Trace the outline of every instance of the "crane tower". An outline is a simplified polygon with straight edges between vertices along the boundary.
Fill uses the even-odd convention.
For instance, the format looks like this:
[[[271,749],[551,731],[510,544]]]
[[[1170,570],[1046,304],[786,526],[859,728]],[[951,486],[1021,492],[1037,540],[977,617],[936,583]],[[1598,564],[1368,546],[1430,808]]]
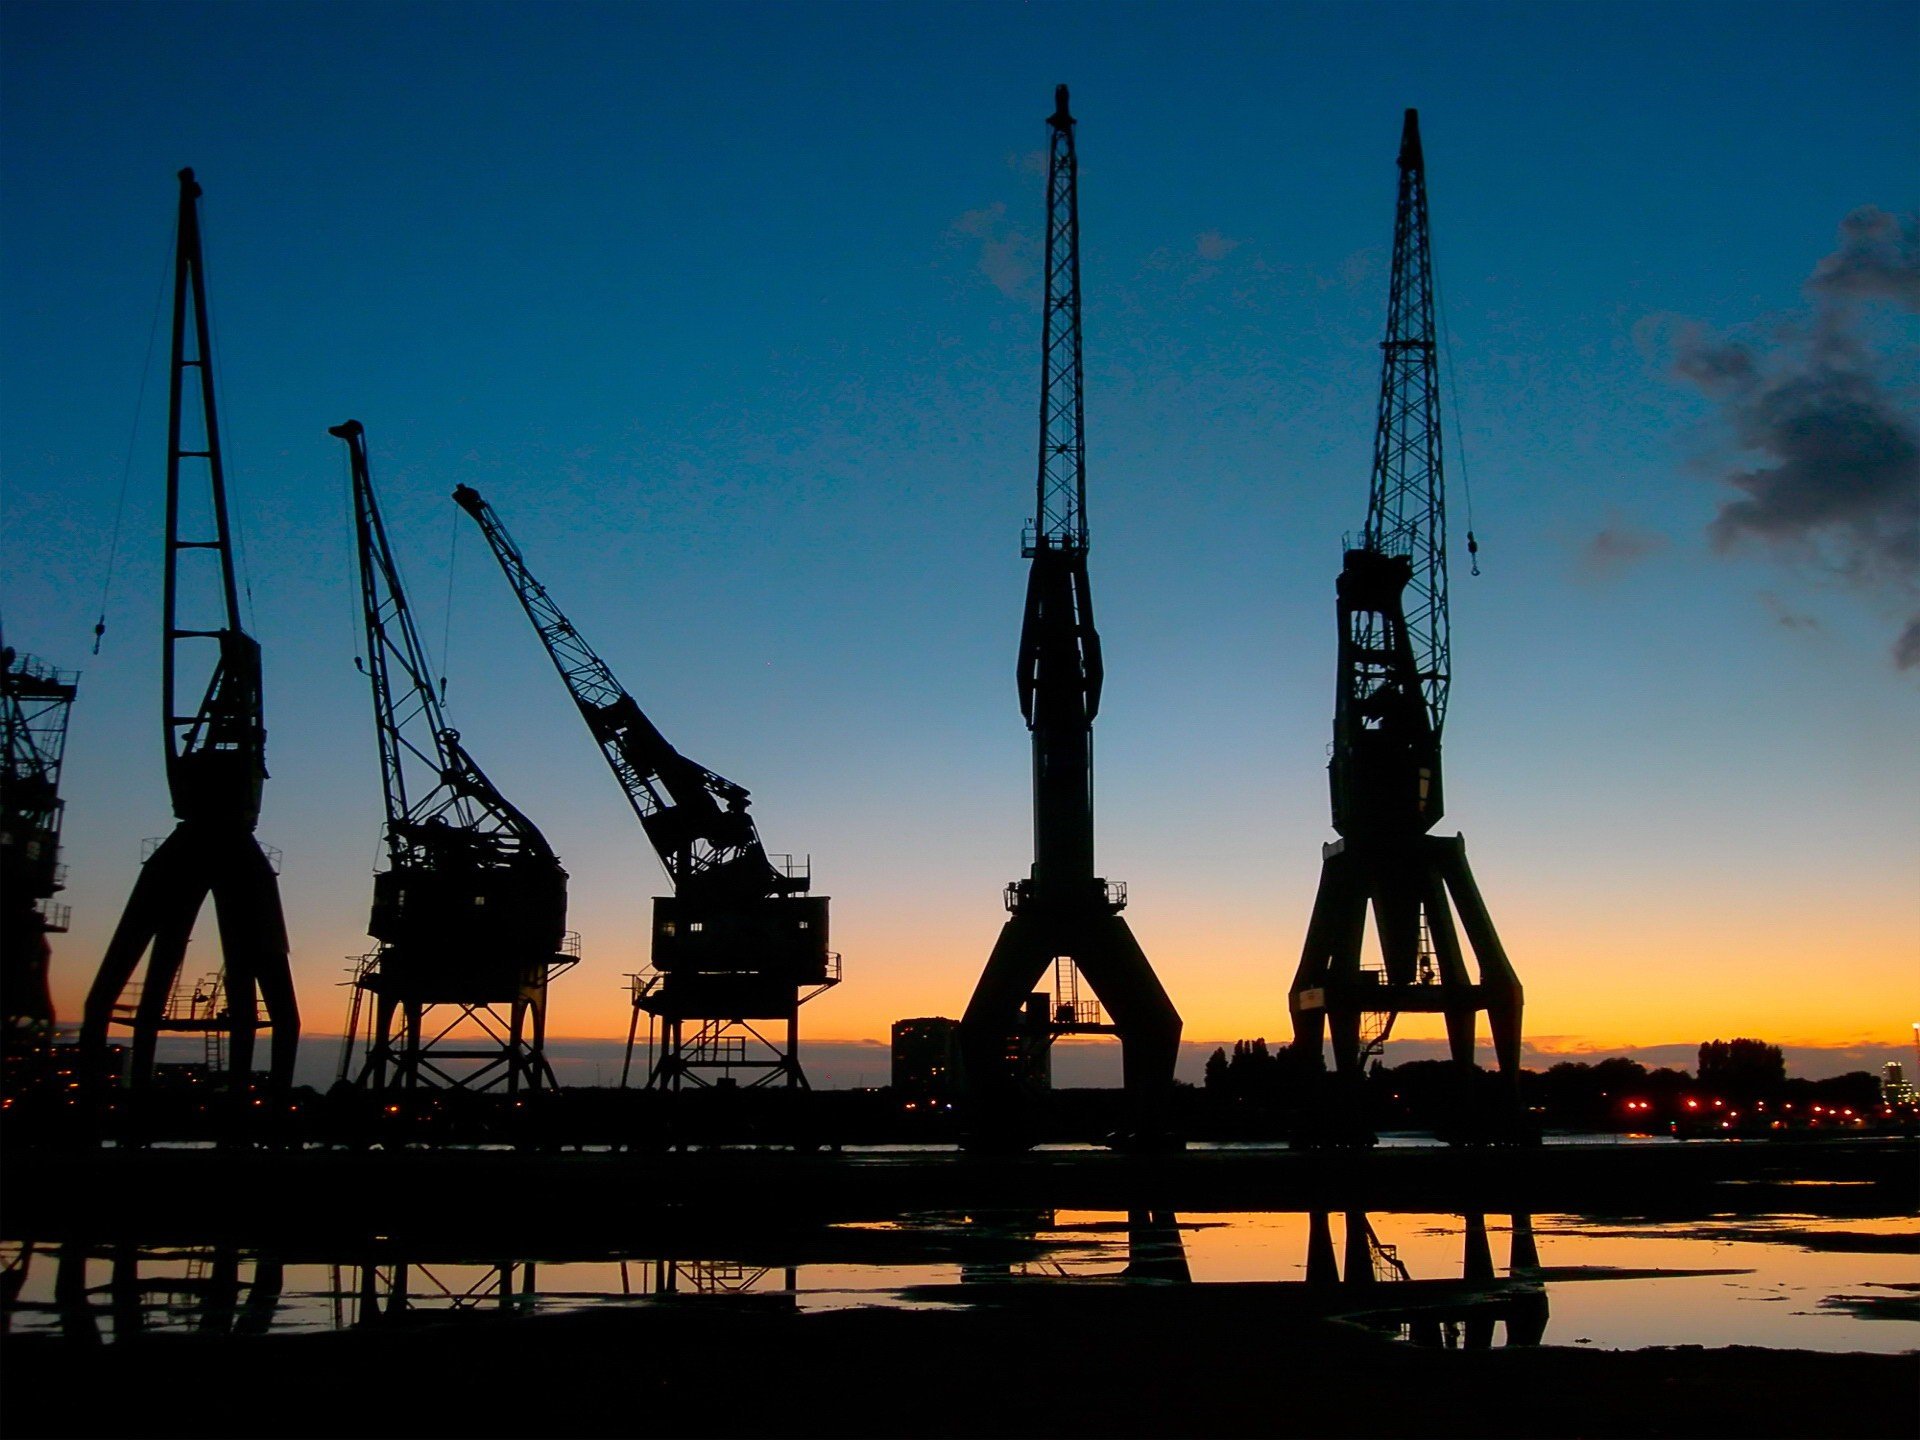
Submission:
[[[270,1080],[276,1089],[291,1085],[300,1024],[275,866],[255,835],[265,777],[260,645],[242,628],[217,416],[198,206],[201,190],[190,169],[180,171],[172,329],[162,632],[162,695],[167,779],[177,826],[146,858],[85,1002],[81,1043],[92,1055],[103,1053],[110,1024],[132,1029],[131,1085],[150,1081],[158,1038],[164,1030],[231,1038],[226,1074],[236,1092],[249,1087],[257,1029],[272,1029]],[[218,917],[222,970],[189,991],[178,981],[196,918],[210,894]],[[189,434],[185,389],[190,382],[198,399],[199,436]],[[202,465],[205,489],[182,484],[183,462]],[[143,955],[148,955],[144,982],[128,988]],[[191,679],[206,676],[197,702]]]
[[[0,649],[0,1006],[0,1049],[6,1091],[36,1082],[50,1056],[55,1018],[49,983],[50,948],[45,936],[67,930],[69,907],[53,898],[64,888],[65,866],[59,861],[64,803],[59,793],[69,715],[76,693],[75,676],[8,648]]]
[[[356,1081],[372,1089],[540,1090],[556,1083],[544,1051],[547,984],[576,961],[566,950],[567,875],[539,829],[499,793],[446,722],[373,489],[362,424],[352,419],[328,431],[348,445],[367,656],[382,774],[388,870],[376,874],[369,932],[380,946],[356,966],[341,1078],[349,1078],[366,996],[375,1002]]]
[[[478,524],[668,875],[674,894],[654,899],[649,970],[633,977],[627,1071],[642,1013],[662,1027],[661,1044],[649,1068],[646,1087],[670,1091],[748,1073],[753,1086],[807,1087],[798,1052],[799,1007],[840,982],[840,957],[828,948],[828,898],[808,895],[810,874],[786,856],[779,865],[764,849],[751,814],[747,790],[689,759],[672,746],[539,584],[490,505],[464,484],[453,498]]]
[[[1463,838],[1430,835],[1443,813],[1441,738],[1450,681],[1445,517],[1436,340],[1424,162],[1416,110],[1407,110],[1403,126],[1389,306],[1367,520],[1362,544],[1346,551],[1336,587],[1339,637],[1330,789],[1336,841],[1324,846],[1321,877],[1290,999],[1296,1049],[1317,1059],[1330,1030],[1344,1112],[1337,1124],[1358,1140],[1357,1080],[1382,1049],[1399,1013],[1443,1014],[1452,1058],[1464,1073],[1474,1071],[1476,1013],[1485,1010],[1509,1101],[1517,1084],[1523,994],[1468,866]],[[1379,944],[1378,969],[1362,961],[1368,908]],[[1458,930],[1463,928],[1480,976],[1471,979]]]
[[[1041,1042],[1063,1033],[1118,1034],[1135,1138],[1144,1143],[1165,1137],[1182,1021],[1125,920],[1126,887],[1095,875],[1091,736],[1104,679],[1100,643],[1094,624],[1088,568],[1075,122],[1063,84],[1051,118],[1037,490],[1034,520],[1023,536],[1022,555],[1031,562],[1016,674],[1021,709],[1032,736],[1035,849],[1030,875],[1005,889],[1008,917],[960,1023],[961,1047],[977,1142],[990,1145],[1017,1142],[1021,1126],[1021,1019],[1037,983],[1052,970],[1055,989]],[[1090,1005],[1078,996],[1083,975],[1098,1001]]]

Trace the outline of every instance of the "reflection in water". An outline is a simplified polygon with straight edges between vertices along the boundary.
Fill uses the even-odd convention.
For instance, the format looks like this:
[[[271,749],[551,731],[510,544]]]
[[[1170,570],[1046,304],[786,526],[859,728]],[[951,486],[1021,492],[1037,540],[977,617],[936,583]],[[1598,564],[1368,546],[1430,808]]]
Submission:
[[[393,1260],[386,1263],[370,1262],[354,1267],[330,1266],[333,1327],[337,1329],[399,1324],[422,1320],[437,1321],[459,1313],[512,1313],[533,1308],[536,1295],[536,1265],[532,1262],[504,1262],[490,1266],[432,1266]]]
[[[188,1330],[205,1335],[261,1335],[271,1327],[281,1303],[285,1271],[279,1256],[264,1251],[246,1261],[247,1279],[242,1278],[243,1255],[237,1247],[143,1247],[122,1243],[107,1250],[106,1282],[99,1282],[100,1258],[87,1246],[70,1243],[60,1246],[53,1285],[53,1308],[63,1335],[86,1344],[102,1340],[101,1318],[108,1318],[113,1340],[125,1343],[149,1331]]]
[[[962,1285],[1019,1279],[1049,1278],[1074,1279],[1112,1278],[1184,1283],[1192,1281],[1177,1215],[1165,1209],[1139,1208],[1127,1211],[1125,1225],[1103,1220],[1062,1222],[1055,1210],[997,1211],[949,1217],[962,1231],[985,1242],[985,1250],[961,1262],[958,1275]],[[1112,1263],[1120,1258],[1108,1236],[1125,1230],[1124,1264],[1116,1271]]]
[[[670,1296],[684,1294],[705,1296],[761,1294],[782,1299],[789,1305],[796,1304],[797,1266],[751,1266],[730,1261],[665,1259],[618,1262],[623,1297]]]
[[[1550,1314],[1558,1340],[1618,1348],[1693,1343],[1898,1352],[1914,1348],[1916,1325],[1839,1299],[1920,1292],[1910,1218],[1859,1219],[1812,1229],[1791,1217],[1750,1217],[1721,1225],[1581,1221],[1578,1217],[1276,1212],[1181,1214],[1145,1205],[1129,1211],[925,1212],[803,1231],[754,1256],[717,1247],[669,1258],[672,1246],[647,1238],[620,1252],[468,1255],[394,1241],[292,1260],[250,1248],[12,1241],[0,1249],[0,1332],[64,1334],[77,1344],[117,1344],[165,1330],[227,1335],[352,1329],[442,1319],[479,1324],[538,1314],[666,1303],[749,1303],[809,1313],[851,1306],[1006,1304],[1008,1286],[1067,1292],[1077,1284],[1132,1287],[1256,1285],[1299,1313],[1341,1317],[1414,1345],[1468,1348],[1543,1344]]]
[[[1405,1291],[1378,1291],[1382,1309],[1369,1308],[1353,1317],[1376,1328],[1395,1331],[1412,1344],[1441,1348],[1490,1349],[1496,1322],[1504,1323],[1506,1345],[1529,1346],[1541,1343],[1549,1317],[1546,1289],[1538,1278],[1539,1258],[1530,1214],[1513,1215],[1507,1279],[1497,1276],[1484,1213],[1463,1215],[1459,1286],[1433,1276],[1428,1284],[1417,1283],[1394,1245],[1381,1241],[1366,1212],[1351,1211],[1344,1214],[1344,1270],[1336,1263],[1330,1213],[1322,1211],[1309,1214],[1306,1284],[1323,1290],[1342,1285],[1349,1291],[1404,1284]]]

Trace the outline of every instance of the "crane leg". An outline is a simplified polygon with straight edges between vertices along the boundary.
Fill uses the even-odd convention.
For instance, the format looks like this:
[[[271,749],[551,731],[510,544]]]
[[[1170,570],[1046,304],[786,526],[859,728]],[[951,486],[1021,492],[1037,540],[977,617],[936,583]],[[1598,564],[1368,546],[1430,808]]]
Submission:
[[[1053,953],[1040,923],[1031,916],[1015,915],[1006,921],[960,1022],[959,1035],[965,1085],[976,1125],[987,1139],[995,1132],[1005,1132],[1013,1122],[1019,1090],[1006,1062],[1006,1044],[1017,1028],[1022,1005],[1045,974]]]
[[[1136,1134],[1150,1139],[1170,1133],[1172,1089],[1183,1022],[1126,921],[1115,913],[1089,918],[1087,943],[1072,955],[1107,1011],[1122,1040],[1123,1074]]]
[[[1337,1284],[1339,1277],[1336,1255],[1331,1234],[1329,1215],[1326,1211],[1312,1211],[1309,1216],[1306,1282],[1313,1287]]]
[[[1435,840],[1434,844],[1441,869],[1477,961],[1498,1066],[1511,1091],[1517,1095],[1520,1060],[1523,989],[1501,943],[1466,859],[1463,837]]]

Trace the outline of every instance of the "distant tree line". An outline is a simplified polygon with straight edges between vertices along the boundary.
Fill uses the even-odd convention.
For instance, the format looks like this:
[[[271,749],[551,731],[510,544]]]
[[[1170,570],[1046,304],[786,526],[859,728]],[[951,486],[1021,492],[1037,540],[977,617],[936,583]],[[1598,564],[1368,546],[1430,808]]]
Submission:
[[[1666,1067],[1650,1068],[1628,1057],[1610,1057],[1593,1062],[1561,1061],[1542,1071],[1521,1071],[1521,1102],[1544,1126],[1569,1129],[1646,1129],[1689,1114],[1688,1099],[1710,1109],[1716,1099],[1735,1109],[1765,1104],[1779,1114],[1805,1115],[1815,1105],[1865,1110],[1879,1102],[1879,1079],[1864,1071],[1818,1080],[1788,1077],[1781,1047],[1745,1037],[1710,1041],[1699,1047],[1697,1073]],[[1206,1063],[1203,1084],[1210,1111],[1252,1133],[1285,1121],[1311,1105],[1327,1078],[1319,1056],[1299,1056],[1288,1043],[1270,1047],[1263,1037],[1216,1049]],[[1363,1083],[1377,1128],[1439,1128],[1459,1109],[1463,1086],[1498,1083],[1486,1073],[1464,1077],[1449,1061],[1423,1060],[1389,1066],[1376,1062]]]

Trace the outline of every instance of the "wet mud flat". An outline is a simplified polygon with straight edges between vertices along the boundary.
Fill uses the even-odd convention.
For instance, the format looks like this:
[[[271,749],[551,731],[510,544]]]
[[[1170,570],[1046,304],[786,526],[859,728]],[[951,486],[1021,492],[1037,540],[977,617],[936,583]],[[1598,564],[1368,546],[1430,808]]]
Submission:
[[[9,1239],[266,1244],[285,1249],[395,1237],[456,1245],[502,1244],[528,1254],[562,1238],[577,1246],[630,1244],[637,1232],[748,1237],[931,1210],[1037,1208],[1176,1211],[1323,1210],[1538,1212],[1554,1210],[1682,1218],[1747,1214],[1896,1215],[1920,1211],[1920,1139],[1563,1145],[1525,1149],[1385,1149],[1349,1152],[1222,1148],[1143,1156],[1091,1150],[985,1157],[953,1152],[815,1153],[744,1149],[638,1154],[439,1149],[383,1151],[13,1150],[0,1170],[0,1236]]]
[[[715,1151],[650,1155],[457,1151],[15,1151],[0,1170],[0,1234],[32,1284],[0,1346],[0,1428],[6,1435],[1252,1435],[1909,1436],[1920,1432],[1920,1356],[1715,1345],[1711,1325],[1681,1333],[1706,1345],[1585,1349],[1581,1323],[1547,1322],[1548,1299],[1634,1283],[1620,1262],[1572,1267],[1520,1256],[1522,1214],[1567,1210],[1601,1241],[1653,1219],[1711,1243],[1752,1242],[1862,1256],[1860,1325],[1911,1325],[1912,1291],[1890,1268],[1919,1249],[1920,1145],[1896,1142],[1557,1146],[1528,1151],[1386,1150],[1349,1154],[1230,1149],[1146,1156],[1079,1150],[986,1158],[946,1152]],[[1462,1271],[1456,1230],[1421,1250],[1418,1227],[1381,1221],[1415,1274],[1355,1285],[1393,1246],[1353,1251],[1367,1218],[1439,1210],[1512,1213],[1494,1229],[1493,1267]],[[1282,1279],[1207,1279],[1208,1237],[1298,1210]],[[718,1262],[718,1274],[765,1269],[779,1288],[680,1292],[642,1278]],[[871,1293],[838,1292],[792,1267],[874,1267],[896,1277]],[[1657,1269],[1661,1287],[1736,1271]],[[1346,1237],[1337,1277],[1326,1211]],[[1470,1214],[1482,1251],[1490,1222]]]
[[[962,1306],[801,1314],[773,1294],[532,1319],[466,1315],[321,1335],[224,1338],[154,1335],[131,1344],[86,1348],[41,1335],[8,1338],[3,1422],[9,1436],[284,1436],[1080,1435],[1911,1436],[1920,1424],[1920,1362],[1911,1357],[1727,1348],[1598,1352],[1556,1347],[1473,1351],[1425,1350],[1392,1344],[1348,1322],[1300,1313],[1297,1287],[1246,1285],[1195,1287],[1052,1283]]]

